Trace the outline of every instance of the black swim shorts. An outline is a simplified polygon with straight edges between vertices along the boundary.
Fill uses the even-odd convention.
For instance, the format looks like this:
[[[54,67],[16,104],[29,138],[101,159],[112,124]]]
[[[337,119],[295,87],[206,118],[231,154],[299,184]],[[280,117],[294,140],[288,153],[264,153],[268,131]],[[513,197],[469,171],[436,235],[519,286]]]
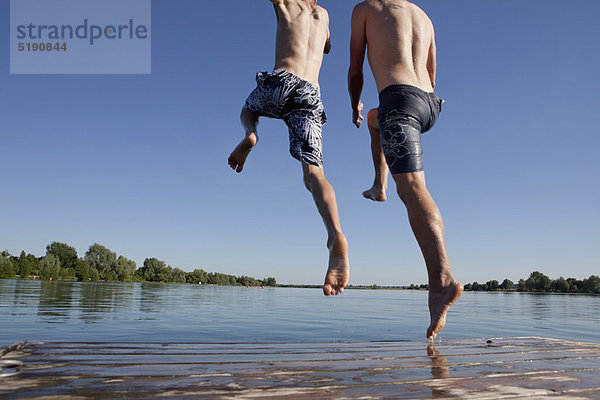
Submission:
[[[246,108],[263,116],[273,118],[282,119],[289,128],[290,154],[295,158],[305,163],[322,167],[322,127],[326,122],[327,118],[324,109],[319,88],[313,84],[285,70],[276,70],[272,72],[259,72],[256,76],[257,86],[247,99],[245,104]]]
[[[397,84],[388,86],[379,93],[380,105],[378,111],[378,122],[380,130],[382,148],[388,165],[392,174],[416,172],[423,171],[423,161],[420,135],[430,130],[434,125],[441,111],[443,101],[439,99],[434,92],[426,92],[414,86]]]

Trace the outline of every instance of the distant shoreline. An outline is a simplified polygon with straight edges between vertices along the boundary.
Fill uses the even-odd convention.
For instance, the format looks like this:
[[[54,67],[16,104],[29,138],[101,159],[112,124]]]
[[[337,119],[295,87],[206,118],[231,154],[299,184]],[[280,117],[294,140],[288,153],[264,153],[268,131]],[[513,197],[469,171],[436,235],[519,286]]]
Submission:
[[[20,256],[15,256],[6,251],[0,252],[0,279],[15,279],[35,277],[50,281],[111,282],[144,282],[194,284],[213,284],[223,286],[268,287],[311,288],[320,289],[321,285],[278,284],[274,277],[259,279],[248,276],[237,276],[216,272],[208,272],[203,269],[196,269],[189,273],[155,258],[146,258],[142,267],[138,268],[135,262],[117,254],[97,243],[90,246],[83,258],[79,257],[75,248],[65,243],[53,242],[46,247],[46,255],[40,258],[21,250]],[[464,291],[483,292],[522,292],[545,293],[600,294],[600,277],[593,275],[586,279],[566,278],[552,279],[538,271],[533,271],[527,279],[521,279],[515,283],[508,279],[501,281],[493,280],[483,283],[474,282],[464,284]],[[372,285],[350,285],[346,289],[369,290],[430,290],[427,284],[412,284],[408,286],[381,286],[373,283]]]
[[[322,289],[322,285],[296,284],[277,284],[272,286],[258,285],[237,285],[215,284],[208,283],[200,284],[168,282],[156,282],[132,280],[122,281],[78,281],[74,279],[61,279],[48,281],[50,283],[58,282],[63,283],[107,284],[119,284],[130,283],[149,284],[172,285],[214,286],[225,287],[259,288],[263,289],[272,288],[313,289]],[[588,292],[580,292],[576,293],[572,292],[540,291],[521,291],[513,289],[514,290],[475,290],[477,291],[469,290],[465,292],[484,293],[514,293],[537,294],[583,295],[600,296],[600,293]],[[345,288],[347,290],[384,290],[417,291],[428,292],[428,288],[401,286],[358,285],[352,285]],[[38,279],[29,277],[24,279],[18,278],[0,278],[0,281],[6,281],[10,280],[17,281],[34,281],[45,282],[47,279]]]

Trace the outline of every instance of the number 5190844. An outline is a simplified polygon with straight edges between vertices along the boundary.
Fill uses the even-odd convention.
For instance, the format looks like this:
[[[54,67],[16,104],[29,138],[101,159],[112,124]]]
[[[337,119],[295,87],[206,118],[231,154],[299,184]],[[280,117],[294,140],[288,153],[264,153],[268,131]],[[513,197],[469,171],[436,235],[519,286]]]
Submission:
[[[58,52],[63,51],[67,52],[67,46],[66,42],[60,43],[59,42],[53,43],[47,42],[49,43],[33,43],[27,42],[29,43],[18,43],[18,51],[39,52],[50,52],[54,51]]]

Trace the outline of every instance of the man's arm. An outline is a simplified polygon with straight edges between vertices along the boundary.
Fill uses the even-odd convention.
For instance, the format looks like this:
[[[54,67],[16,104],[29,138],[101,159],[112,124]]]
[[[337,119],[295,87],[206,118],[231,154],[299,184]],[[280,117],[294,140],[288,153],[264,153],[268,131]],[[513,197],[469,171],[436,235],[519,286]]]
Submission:
[[[367,44],[366,31],[366,22],[364,14],[361,10],[362,3],[355,7],[352,15],[351,28],[350,51],[350,66],[348,74],[348,88],[351,100],[351,104],[353,112],[353,123],[359,128],[365,118],[361,115],[364,106],[360,100],[364,82],[363,69],[365,53]]]
[[[435,88],[436,84],[436,71],[437,67],[436,52],[435,33],[433,31],[432,36],[432,40],[429,49],[427,64],[427,68],[431,83],[432,87]]]

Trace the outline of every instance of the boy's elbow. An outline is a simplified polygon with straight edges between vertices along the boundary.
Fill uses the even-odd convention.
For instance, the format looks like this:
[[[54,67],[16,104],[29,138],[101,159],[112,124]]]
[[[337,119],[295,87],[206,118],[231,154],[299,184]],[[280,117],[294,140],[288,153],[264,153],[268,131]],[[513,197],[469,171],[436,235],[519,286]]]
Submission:
[[[362,70],[351,66],[349,69],[348,76],[349,80],[352,81],[361,80],[363,77],[363,72]]]

